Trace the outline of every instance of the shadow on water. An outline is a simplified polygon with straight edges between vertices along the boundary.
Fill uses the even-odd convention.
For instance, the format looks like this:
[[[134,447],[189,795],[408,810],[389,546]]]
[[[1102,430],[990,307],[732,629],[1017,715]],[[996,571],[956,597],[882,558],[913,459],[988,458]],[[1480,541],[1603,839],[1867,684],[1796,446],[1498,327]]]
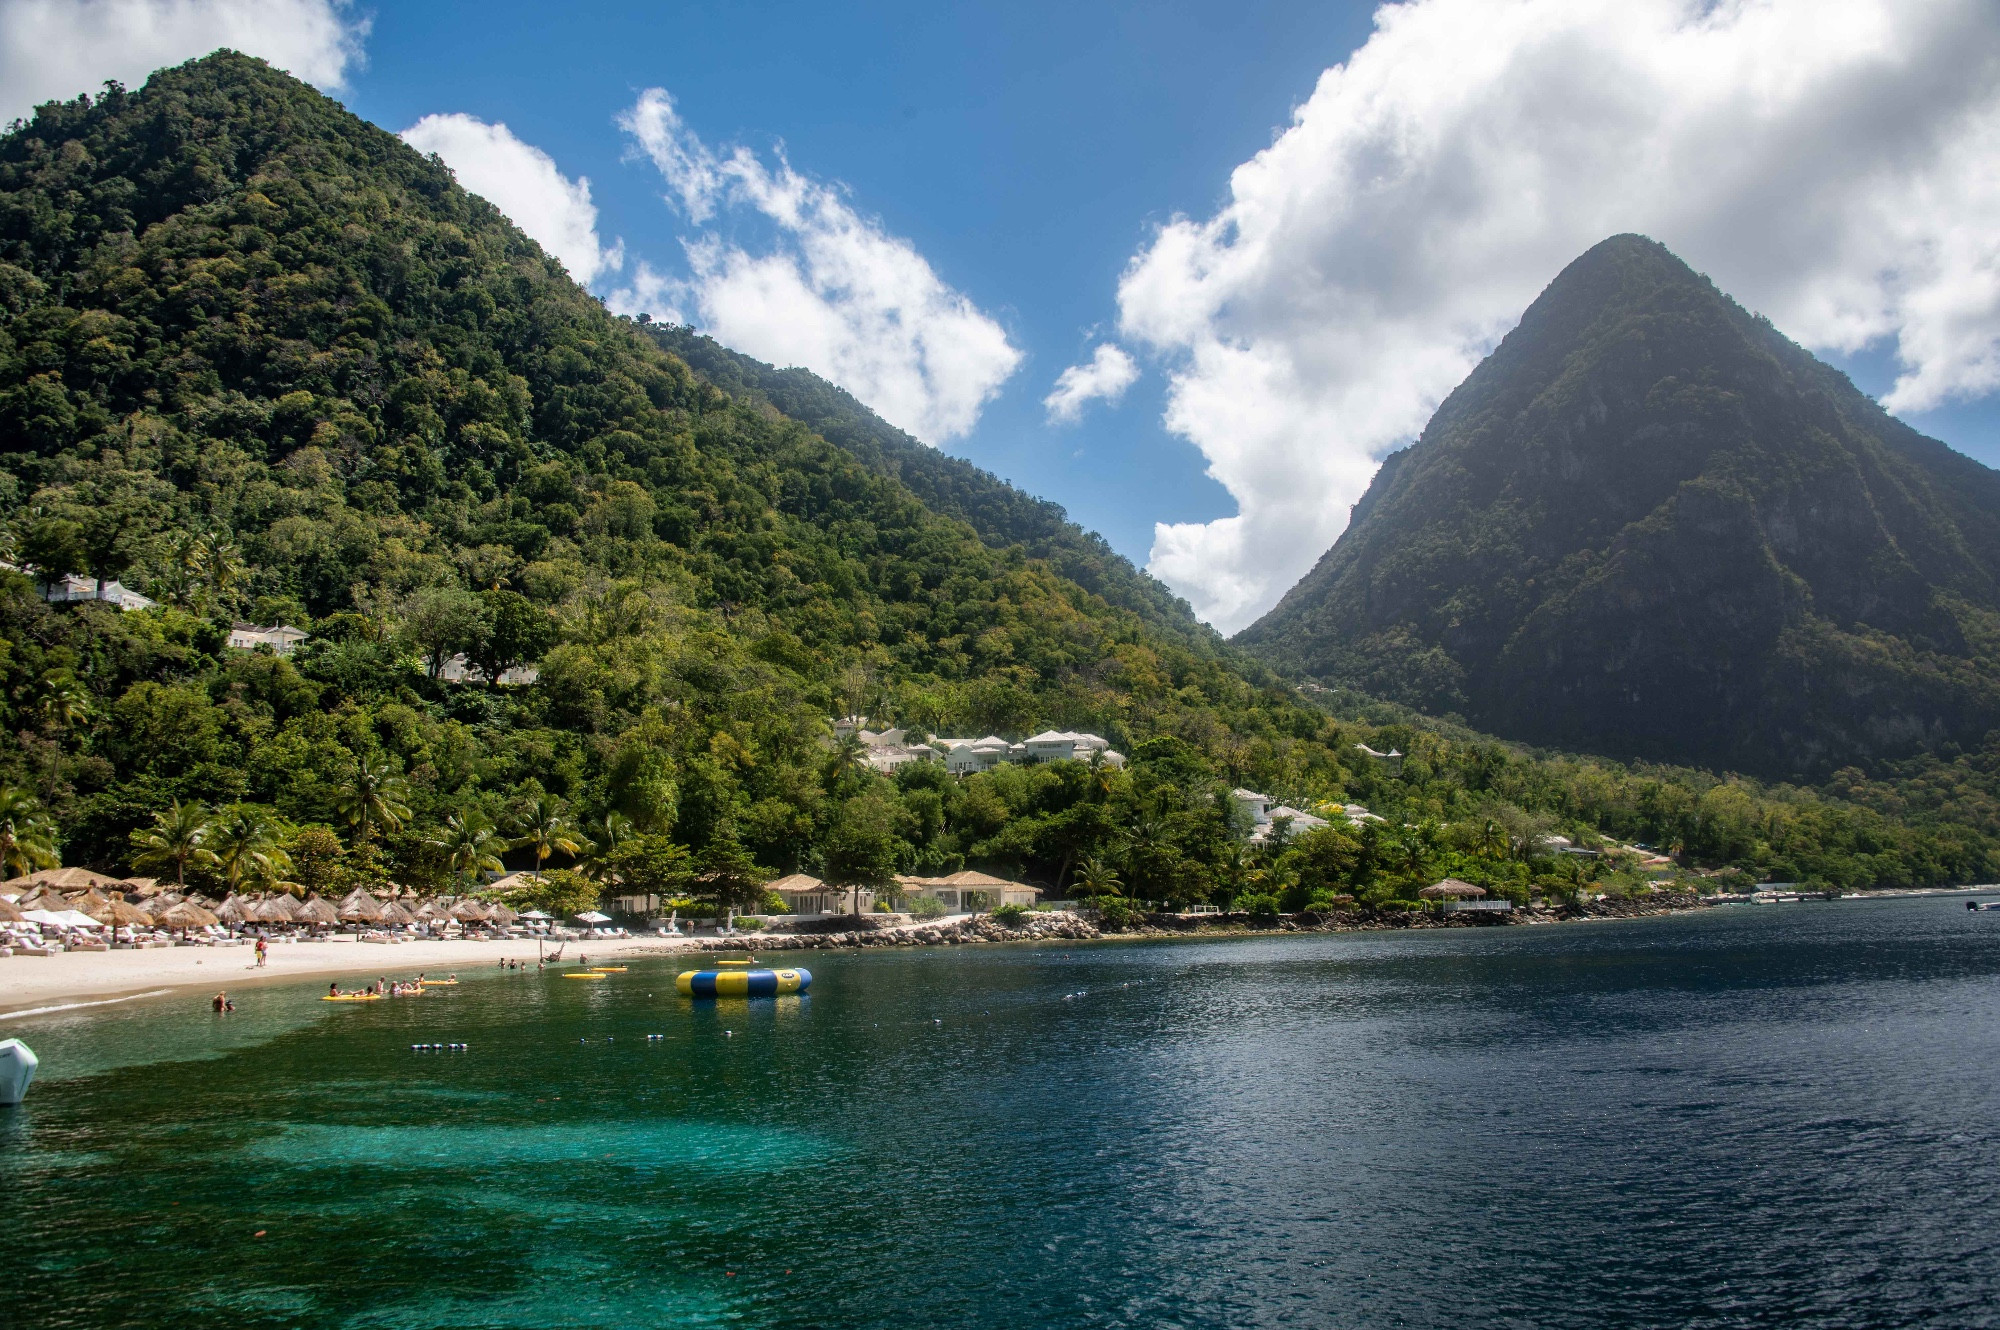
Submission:
[[[1982,1236],[2000,1198],[1994,1059],[2000,1048],[2000,919],[1936,898],[1721,910],[1619,925],[824,955],[809,999],[697,1004],[673,995],[670,960],[587,985],[531,974],[494,975],[414,1001],[329,1010],[309,988],[259,990],[223,1036],[205,1011],[156,1003],[25,1032],[57,1074],[0,1122],[0,1206],[17,1300],[41,1326],[1258,1326],[1967,1326],[1999,1323],[2000,1262]],[[466,1053],[411,1053],[417,1043],[466,1042]]]

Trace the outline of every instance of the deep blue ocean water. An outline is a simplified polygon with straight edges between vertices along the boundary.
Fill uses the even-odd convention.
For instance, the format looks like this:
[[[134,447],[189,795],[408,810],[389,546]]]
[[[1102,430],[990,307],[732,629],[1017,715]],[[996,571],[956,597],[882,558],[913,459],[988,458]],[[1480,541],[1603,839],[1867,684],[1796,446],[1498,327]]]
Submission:
[[[316,1002],[325,981],[241,991],[242,1011],[217,1019],[196,993],[0,1024],[37,1047],[45,1073],[24,1107],[0,1111],[0,1324],[41,1327],[1161,1327],[2000,1326],[2000,916],[1935,897],[1717,909],[1690,916],[1552,927],[814,955],[810,998],[698,1004],[672,995],[673,960],[646,961],[599,983],[487,971],[424,999],[342,1007]],[[418,1042],[467,1041],[464,1054],[411,1054]]]

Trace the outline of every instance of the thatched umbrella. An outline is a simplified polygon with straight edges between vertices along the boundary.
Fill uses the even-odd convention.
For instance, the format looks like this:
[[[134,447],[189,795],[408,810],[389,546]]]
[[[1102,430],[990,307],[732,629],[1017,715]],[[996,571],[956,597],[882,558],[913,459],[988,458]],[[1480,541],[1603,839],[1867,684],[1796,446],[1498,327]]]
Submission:
[[[494,904],[489,913],[489,921],[503,925],[511,925],[518,917],[516,913],[508,907],[502,904]]]
[[[72,867],[40,870],[29,876],[44,887],[52,887],[60,891],[81,891],[115,881],[109,876],[81,868]]]
[[[451,908],[450,917],[465,923],[485,922],[490,916],[490,910],[481,902],[468,898],[458,902]]]
[[[0,922],[22,922],[23,918],[20,908],[10,901],[0,898]]]
[[[382,918],[383,905],[365,890],[357,888],[342,901],[338,912],[341,920],[349,922],[377,922]]]
[[[93,918],[107,925],[106,939],[115,946],[116,930],[119,926],[150,927],[153,921],[151,915],[144,910],[121,899],[112,899],[100,910],[85,911]]]
[[[310,896],[299,906],[295,917],[297,922],[317,926],[331,926],[340,922],[340,916],[336,908],[316,895]]]
[[[380,922],[384,924],[400,926],[416,923],[416,917],[399,902],[391,900],[382,907]]]
[[[247,902],[235,893],[231,894],[215,908],[214,913],[219,921],[234,927],[242,924],[252,917],[255,907],[254,903]]]
[[[1447,878],[1431,886],[1421,889],[1418,894],[1420,898],[1436,900],[1447,899],[1474,899],[1483,898],[1488,894],[1485,889],[1458,879]]]
[[[94,884],[81,893],[70,898],[70,908],[96,917],[96,911],[109,904],[110,898]]]
[[[61,911],[69,908],[68,902],[62,897],[59,891],[38,885],[15,903],[23,910],[40,909],[54,911]]]
[[[163,888],[155,877],[131,877],[124,880],[123,884],[128,894],[144,898],[158,895]]]
[[[260,922],[282,924],[297,922],[300,902],[288,893],[278,891],[257,904],[253,917]]]
[[[449,917],[449,908],[436,898],[429,898],[420,902],[414,910],[415,917],[420,921],[435,921]]]
[[[204,908],[189,901],[181,901],[153,917],[158,926],[185,933],[189,929],[209,926],[219,922],[218,917]]]

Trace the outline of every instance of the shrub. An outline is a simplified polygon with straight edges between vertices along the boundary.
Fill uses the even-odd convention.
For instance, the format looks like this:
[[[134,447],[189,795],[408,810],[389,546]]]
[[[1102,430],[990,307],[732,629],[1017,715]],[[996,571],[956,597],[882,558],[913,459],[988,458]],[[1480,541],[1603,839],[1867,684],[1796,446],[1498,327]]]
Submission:
[[[1237,910],[1246,912],[1257,918],[1275,918],[1279,912],[1279,903],[1277,897],[1269,893],[1247,893],[1238,897],[1234,903]]]
[[[933,920],[943,917],[948,911],[941,900],[933,896],[917,896],[911,900],[908,910],[912,917],[919,920]]]
[[[1140,919],[1140,911],[1129,901],[1121,897],[1103,897],[1098,902],[1097,907],[1101,923],[1113,927],[1124,927]]]
[[[1018,927],[1025,918],[1028,912],[1026,908],[1018,904],[1008,903],[995,908],[991,913],[994,919],[1009,928]]]

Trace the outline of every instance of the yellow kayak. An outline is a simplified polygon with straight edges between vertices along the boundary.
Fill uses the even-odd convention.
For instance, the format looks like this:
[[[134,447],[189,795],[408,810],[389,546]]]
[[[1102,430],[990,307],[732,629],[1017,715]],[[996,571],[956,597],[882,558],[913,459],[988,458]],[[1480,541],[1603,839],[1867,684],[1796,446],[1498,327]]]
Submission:
[[[328,1002],[362,1002],[382,1000],[382,995],[376,994],[344,994],[336,996],[322,996],[320,1000]]]
[[[461,982],[456,980],[424,980],[419,982],[419,986],[425,988],[448,986],[456,986]]]
[[[562,977],[569,979],[579,979],[588,980],[601,979],[607,977],[605,974],[593,971],[586,972],[573,972],[565,973]]]

